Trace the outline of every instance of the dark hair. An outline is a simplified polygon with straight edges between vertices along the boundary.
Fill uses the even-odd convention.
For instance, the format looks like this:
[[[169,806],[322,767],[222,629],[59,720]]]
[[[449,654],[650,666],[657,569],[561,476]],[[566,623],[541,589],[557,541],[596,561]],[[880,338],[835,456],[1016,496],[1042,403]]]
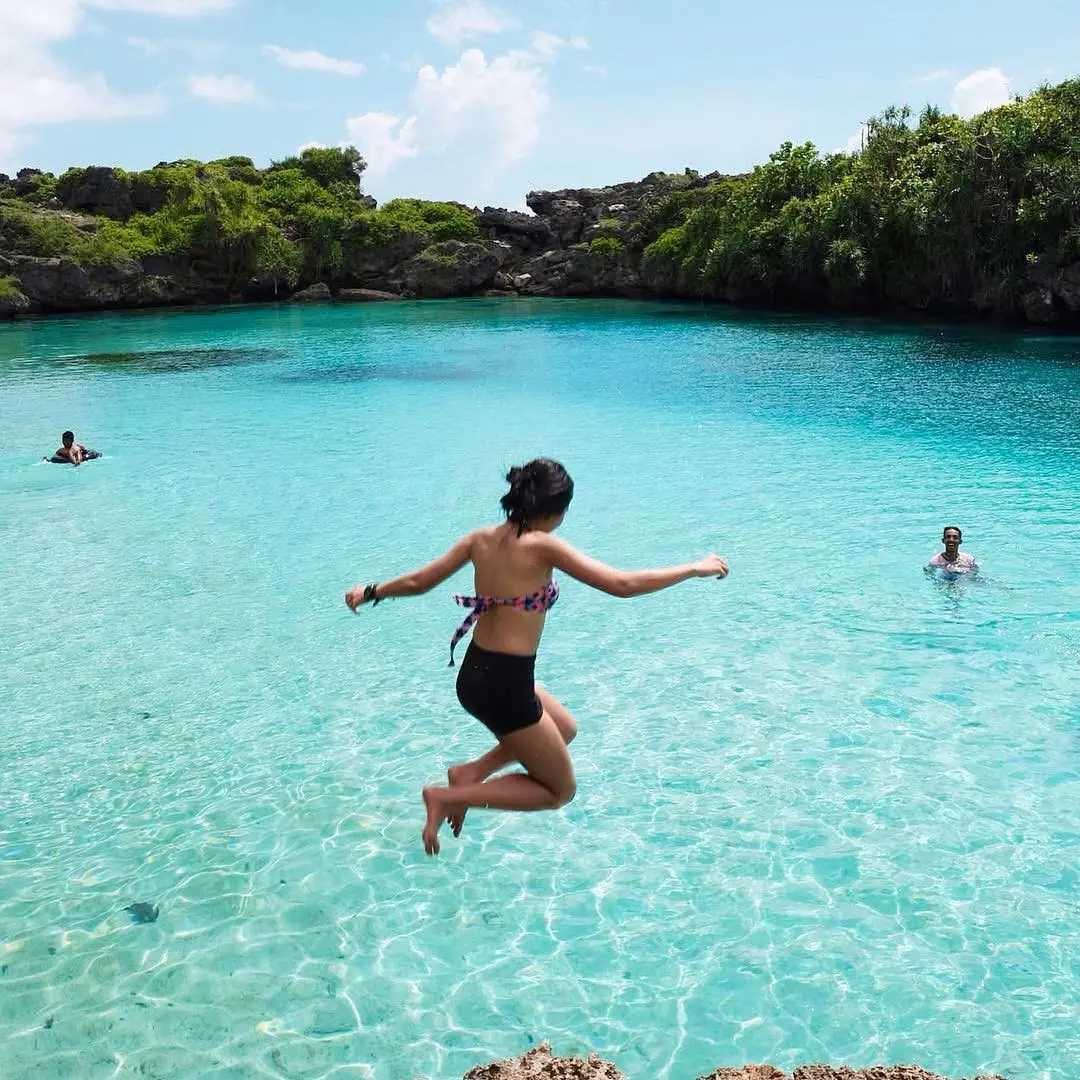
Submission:
[[[959,535],[960,540],[962,541],[962,532],[959,526],[951,525],[946,525],[943,530],[943,538],[946,532],[952,531],[956,531]]]
[[[550,459],[537,458],[522,466],[511,468],[506,477],[511,489],[501,498],[501,505],[508,519],[517,525],[519,535],[527,529],[530,523],[538,518],[565,512],[573,497],[574,485],[572,479],[561,464]]]
[[[74,442],[74,435],[72,431],[64,431],[62,434],[62,443],[66,445],[69,442]]]

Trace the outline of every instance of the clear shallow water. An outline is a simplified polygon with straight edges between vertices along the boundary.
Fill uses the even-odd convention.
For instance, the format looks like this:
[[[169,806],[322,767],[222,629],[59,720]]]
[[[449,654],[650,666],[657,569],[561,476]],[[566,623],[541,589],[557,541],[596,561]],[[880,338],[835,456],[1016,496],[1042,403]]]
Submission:
[[[723,1063],[916,1062],[945,1073],[1071,1078],[1080,1059],[1080,577],[1075,554],[1080,511],[1080,344],[1066,340],[617,303],[470,303],[186,313],[24,322],[0,330],[0,1052],[7,1077],[458,1077],[471,1065],[548,1038],[562,1054],[595,1048],[635,1078],[687,1079]],[[540,652],[540,677],[579,717],[577,801],[554,815],[470,815],[465,836],[431,862],[420,847],[420,785],[487,747],[486,731],[458,711],[445,651],[457,619],[450,588],[351,616],[340,601],[345,587],[419,565],[496,510],[506,466],[541,451],[562,458],[578,482],[567,537],[611,562],[638,567],[722,551],[734,573],[628,603],[566,583]],[[950,586],[925,579],[920,568],[954,520],[987,579]],[[39,464],[65,426],[106,457],[77,470]],[[157,922],[136,925],[123,908],[138,900],[160,905]]]

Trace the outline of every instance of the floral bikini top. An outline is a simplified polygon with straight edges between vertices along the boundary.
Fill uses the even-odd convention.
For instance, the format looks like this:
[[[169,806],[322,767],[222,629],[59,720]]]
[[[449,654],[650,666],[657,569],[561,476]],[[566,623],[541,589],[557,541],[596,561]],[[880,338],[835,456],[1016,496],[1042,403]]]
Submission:
[[[485,596],[466,596],[459,594],[453,594],[453,601],[460,606],[471,609],[452,637],[450,647],[450,667],[454,667],[454,650],[458,644],[469,632],[477,620],[483,613],[498,607],[510,607],[531,612],[546,611],[553,607],[559,596],[559,588],[557,582],[552,578],[544,588],[528,595],[509,598]]]

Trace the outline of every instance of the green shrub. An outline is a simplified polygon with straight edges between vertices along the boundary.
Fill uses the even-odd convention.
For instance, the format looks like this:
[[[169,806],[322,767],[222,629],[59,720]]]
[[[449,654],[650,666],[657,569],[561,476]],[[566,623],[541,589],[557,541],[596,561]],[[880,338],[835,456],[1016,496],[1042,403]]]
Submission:
[[[13,277],[7,276],[0,276],[0,301],[7,300],[15,300],[23,296],[17,282]]]
[[[467,241],[476,239],[479,233],[475,218],[469,210],[459,204],[411,199],[394,199],[377,210],[367,212],[358,219],[358,239],[362,246],[377,246],[392,241],[395,237],[404,233],[419,234],[428,244],[451,240]]]
[[[66,256],[74,255],[86,237],[66,218],[49,212],[32,209],[17,203],[5,203],[0,210],[0,236],[4,249],[13,254],[43,257]]]
[[[624,250],[625,246],[622,240],[616,237],[610,236],[601,236],[593,239],[587,247],[591,254],[605,256],[615,256],[619,254]]]
[[[43,173],[30,177],[26,182],[30,188],[20,196],[21,200],[32,205],[42,205],[46,203],[56,195],[57,179],[52,173]]]

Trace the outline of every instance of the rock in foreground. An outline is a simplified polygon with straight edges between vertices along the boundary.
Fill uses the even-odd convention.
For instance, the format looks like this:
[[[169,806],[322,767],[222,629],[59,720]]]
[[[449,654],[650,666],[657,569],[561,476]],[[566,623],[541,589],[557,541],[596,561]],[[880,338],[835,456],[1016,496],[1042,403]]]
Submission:
[[[618,1068],[594,1055],[588,1059],[574,1058],[560,1058],[553,1055],[549,1044],[543,1043],[517,1058],[498,1061],[486,1066],[473,1067],[462,1080],[628,1080]]]
[[[616,1066],[593,1055],[588,1058],[561,1058],[553,1055],[549,1044],[543,1043],[519,1057],[473,1067],[462,1080],[628,1080]],[[813,1064],[797,1067],[792,1074],[787,1074],[771,1065],[750,1065],[720,1068],[697,1080],[946,1080],[938,1075],[913,1065],[875,1066],[863,1069]],[[973,1080],[1005,1080],[1001,1077],[982,1076]]]

